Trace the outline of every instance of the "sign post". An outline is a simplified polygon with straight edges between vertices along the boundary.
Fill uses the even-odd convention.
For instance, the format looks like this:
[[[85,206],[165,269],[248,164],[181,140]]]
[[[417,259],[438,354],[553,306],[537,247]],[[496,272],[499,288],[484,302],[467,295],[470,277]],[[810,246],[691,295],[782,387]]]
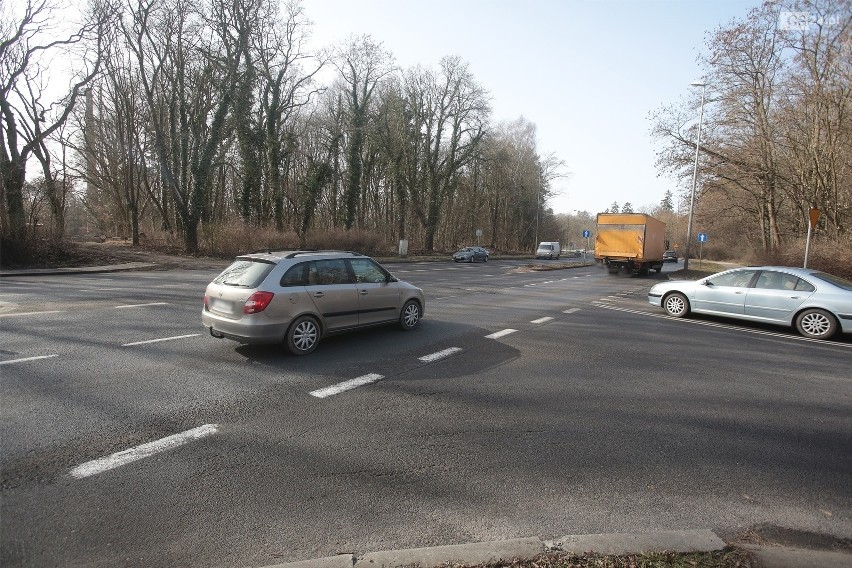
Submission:
[[[811,237],[813,229],[819,221],[820,215],[820,210],[817,208],[810,208],[809,213],[809,219],[807,236],[806,241],[806,245],[803,268],[807,268],[807,264],[808,260]]]
[[[591,231],[589,230],[584,230],[582,234],[583,236],[586,240],[586,246],[583,252],[583,258],[584,264],[586,261],[586,257],[587,251],[589,247],[589,239],[591,235]]]
[[[699,244],[699,269],[701,269],[702,258],[703,248],[703,244],[708,241],[708,236],[706,232],[699,232],[697,235],[697,240]]]

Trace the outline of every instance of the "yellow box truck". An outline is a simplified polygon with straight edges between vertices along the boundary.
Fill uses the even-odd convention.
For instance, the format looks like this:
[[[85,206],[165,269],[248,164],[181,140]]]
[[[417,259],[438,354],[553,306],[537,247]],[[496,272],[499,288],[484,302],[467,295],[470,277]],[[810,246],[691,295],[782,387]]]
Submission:
[[[606,266],[610,273],[617,273],[622,270],[637,272],[641,275],[647,275],[652,268],[660,273],[663,265],[663,254],[665,250],[665,223],[645,214],[628,213],[618,214],[602,213],[597,215],[597,231],[595,243],[595,259]]]

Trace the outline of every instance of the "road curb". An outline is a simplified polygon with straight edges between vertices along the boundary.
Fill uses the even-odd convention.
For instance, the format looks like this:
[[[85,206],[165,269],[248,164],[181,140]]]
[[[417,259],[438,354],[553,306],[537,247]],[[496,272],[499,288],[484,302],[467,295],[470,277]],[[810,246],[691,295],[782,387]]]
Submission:
[[[843,552],[803,549],[792,548],[781,546],[758,546],[742,545],[744,549],[752,552],[757,560],[757,566],[764,568],[811,568],[817,566],[821,568],[849,568],[852,564],[852,555]]]
[[[544,541],[538,537],[531,537],[489,542],[483,542],[422,548],[370,552],[359,558],[352,555],[345,555],[267,566],[263,568],[394,568],[402,566],[417,566],[421,568],[435,568],[449,564],[477,565],[502,560],[520,560],[531,559],[544,552],[560,550],[581,553],[595,552],[601,554],[619,555],[666,551],[677,552],[710,552],[724,549],[727,545],[712,530],[668,531],[626,534],[622,533],[581,535],[568,535],[552,541]]]
[[[727,547],[726,543],[710,530],[701,529],[697,530],[673,531],[661,531],[649,533],[636,533],[568,535],[549,543],[549,548],[580,554],[593,553],[608,555],[640,554],[665,551],[680,553],[717,551]]]

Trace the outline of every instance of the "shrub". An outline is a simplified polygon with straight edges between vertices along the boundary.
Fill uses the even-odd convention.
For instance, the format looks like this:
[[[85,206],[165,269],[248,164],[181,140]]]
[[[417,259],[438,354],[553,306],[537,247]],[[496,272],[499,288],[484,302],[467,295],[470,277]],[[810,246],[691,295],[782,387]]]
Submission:
[[[852,280],[852,237],[845,237],[837,240],[831,241],[820,238],[811,239],[808,262],[808,268],[817,269]],[[806,244],[805,238],[797,240],[786,242],[784,248],[774,253],[754,251],[746,255],[743,260],[745,264],[760,265],[803,266]]]

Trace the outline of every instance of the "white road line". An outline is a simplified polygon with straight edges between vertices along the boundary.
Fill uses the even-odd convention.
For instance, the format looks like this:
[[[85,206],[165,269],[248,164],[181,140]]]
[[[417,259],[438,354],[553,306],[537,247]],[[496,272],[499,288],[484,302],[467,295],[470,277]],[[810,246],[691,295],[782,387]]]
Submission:
[[[28,312],[14,313],[4,314],[0,314],[0,317],[23,316],[38,315],[50,314],[63,313],[66,311],[64,310],[53,310],[51,311]]]
[[[572,308],[565,310],[561,313],[570,314],[575,313],[581,310],[579,309],[581,308]]]
[[[218,429],[217,424],[207,424],[200,427],[121,451],[106,457],[84,463],[72,469],[70,475],[78,480],[101,473],[180,446],[190,441],[197,440],[216,433]]]
[[[53,355],[37,356],[19,359],[14,360],[0,361],[0,365],[4,365],[17,363],[26,362],[51,358],[58,357],[58,354],[51,354]]]
[[[85,292],[106,291],[115,291],[126,290],[126,288],[110,287],[108,288],[100,288],[80,289],[77,291],[81,292]]]
[[[594,306],[604,309],[648,316],[660,319],[664,319],[686,324],[701,325],[711,327],[740,331],[753,334],[769,336],[808,342],[813,342],[822,345],[828,345],[852,348],[852,345],[828,340],[822,340],[805,337],[755,329],[750,329],[741,327],[731,324],[726,324],[707,321],[678,318],[666,315],[618,307],[607,304],[597,304],[593,302]]]
[[[319,398],[324,398],[328,397],[369,384],[374,383],[384,378],[381,374],[368,374],[363,376],[321,389],[311,391],[309,395]]]
[[[144,341],[134,342],[121,345],[124,347],[133,346],[145,344],[155,343],[168,341],[181,339],[199,336],[202,334],[195,333],[197,334],[190,334],[178,336],[157,339]]]
[[[447,357],[455,353],[462,351],[462,348],[456,347],[452,347],[438,352],[427,355],[419,358],[420,361],[428,363]]]
[[[125,305],[114,306],[115,309],[135,308],[139,307],[158,306],[168,305],[168,302],[152,302],[152,303]]]
[[[547,316],[549,317],[544,317],[534,320],[533,320],[529,322],[535,324],[540,324],[548,322],[553,320],[555,318]]]
[[[508,335],[516,332],[518,330],[512,329],[507,329],[494,333],[485,336],[485,338],[493,339],[497,339]]]

